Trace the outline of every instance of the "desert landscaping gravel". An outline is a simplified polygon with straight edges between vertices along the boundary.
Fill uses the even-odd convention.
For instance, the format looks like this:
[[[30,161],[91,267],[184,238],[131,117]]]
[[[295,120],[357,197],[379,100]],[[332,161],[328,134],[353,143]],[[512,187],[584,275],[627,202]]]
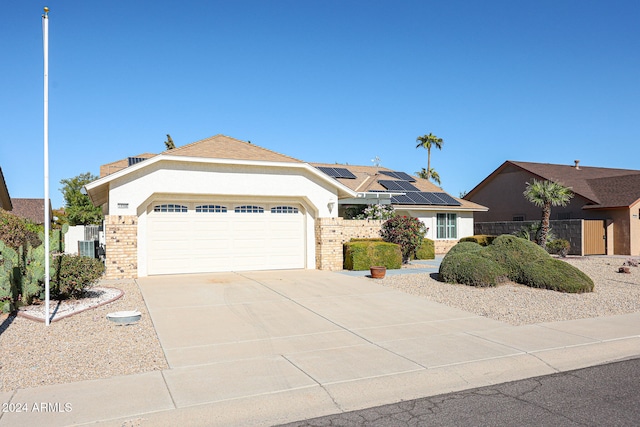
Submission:
[[[113,282],[105,285],[121,289],[125,294],[113,302],[50,323],[48,327],[41,323],[18,316],[2,318],[0,329],[0,392],[45,385],[111,377],[168,368],[166,360],[137,284],[133,280]],[[105,318],[108,313],[118,311],[127,311],[137,309],[143,314],[139,323],[124,326],[115,324]]]
[[[125,292],[122,297],[108,304],[87,310],[52,323],[46,328],[43,323],[16,316],[0,317],[0,391],[139,373],[169,368],[138,286],[134,280],[99,284],[117,288]],[[440,283],[428,274],[411,274],[388,276],[377,283],[444,304],[515,325],[640,312],[640,267],[630,267],[630,274],[616,273],[626,258],[614,257],[566,258],[566,261],[587,273],[595,281],[595,292],[583,294],[569,294],[530,288],[515,284],[504,284],[495,288],[475,288],[470,286]],[[134,325],[120,326],[105,319],[109,312],[135,310],[142,312],[142,319]]]
[[[618,270],[629,257],[568,257],[563,260],[580,269],[593,279],[595,286],[593,293],[575,294],[562,293],[543,289],[536,289],[513,283],[507,283],[491,288],[480,288],[464,285],[443,283],[436,280],[437,274],[422,274],[390,275],[378,282],[384,285],[443,304],[514,325],[548,322],[640,312],[640,267],[629,267],[630,274],[618,273]]]

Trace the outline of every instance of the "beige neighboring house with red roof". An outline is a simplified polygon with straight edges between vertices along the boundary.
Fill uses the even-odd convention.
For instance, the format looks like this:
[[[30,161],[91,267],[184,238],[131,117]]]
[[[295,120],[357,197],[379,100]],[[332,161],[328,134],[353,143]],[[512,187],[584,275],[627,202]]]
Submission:
[[[536,220],[541,220],[541,210],[523,197],[526,184],[533,179],[556,181],[567,187],[571,188],[575,195],[566,207],[552,207],[552,220],[581,220],[583,249],[582,253],[593,254],[640,255],[640,170],[619,169],[583,166],[576,160],[573,165],[565,165],[512,161],[506,161],[466,195],[465,199],[489,207],[488,211],[478,213],[475,218],[477,227],[483,223]]]
[[[441,206],[401,205],[403,192],[388,190],[379,181],[405,181],[380,174],[386,168],[340,166],[356,178],[335,178],[335,165],[324,165],[333,169],[328,173],[319,165],[312,164],[221,134],[155,155],[148,153],[101,166],[101,178],[84,186],[95,206],[102,206],[105,216],[106,256],[106,277],[111,278],[128,278],[152,275],[276,269],[342,269],[342,243],[352,237],[377,237],[381,221],[346,221],[339,217],[339,209],[346,204],[398,203],[409,214],[415,214],[421,218],[436,218],[438,212],[460,215],[449,227],[450,232],[457,225],[458,235],[446,241],[453,242],[473,230],[472,211],[485,209],[476,204],[447,196],[446,202],[436,197]],[[420,191],[447,194],[422,179],[415,185]],[[437,226],[432,222],[426,225],[432,230]]]
[[[44,198],[12,198],[13,209],[12,214],[28,220],[36,224],[44,224],[44,218],[45,214],[44,207]],[[49,217],[52,221],[53,218],[51,202],[49,201]]]

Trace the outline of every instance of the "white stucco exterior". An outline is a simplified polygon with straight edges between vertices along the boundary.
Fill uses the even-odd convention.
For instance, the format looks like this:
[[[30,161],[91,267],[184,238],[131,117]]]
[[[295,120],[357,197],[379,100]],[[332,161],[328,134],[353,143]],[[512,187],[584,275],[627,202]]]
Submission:
[[[405,215],[417,218],[424,223],[428,230],[425,237],[435,241],[436,240],[458,240],[464,237],[472,236],[474,233],[473,212],[461,210],[447,210],[440,208],[440,210],[428,210],[424,209],[420,210],[406,209],[397,206],[396,211],[399,215]],[[456,214],[456,221],[457,237],[454,239],[437,239],[437,214],[445,214],[450,213]]]
[[[328,179],[307,164],[301,163],[248,162],[239,161],[229,162],[206,159],[164,157],[143,162],[88,185],[89,191],[106,196],[106,215],[130,215],[138,217],[137,240],[137,258],[138,277],[148,276],[149,213],[157,203],[204,203],[267,204],[287,203],[301,206],[304,215],[305,241],[305,268],[315,268],[315,219],[322,217],[337,217],[338,195],[349,190]]]

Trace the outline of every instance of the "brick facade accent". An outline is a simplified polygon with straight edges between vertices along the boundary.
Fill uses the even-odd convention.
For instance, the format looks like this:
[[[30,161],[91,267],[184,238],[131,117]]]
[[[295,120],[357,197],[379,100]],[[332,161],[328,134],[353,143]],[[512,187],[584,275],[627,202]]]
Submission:
[[[379,238],[381,227],[383,221],[379,220],[347,220],[339,217],[337,218],[317,218],[315,224],[316,246],[316,268],[320,270],[343,270],[343,244],[349,241],[353,238]]]
[[[105,269],[105,279],[126,279],[137,278],[137,230],[138,218],[134,215],[107,215],[105,218],[105,250],[106,256]]]

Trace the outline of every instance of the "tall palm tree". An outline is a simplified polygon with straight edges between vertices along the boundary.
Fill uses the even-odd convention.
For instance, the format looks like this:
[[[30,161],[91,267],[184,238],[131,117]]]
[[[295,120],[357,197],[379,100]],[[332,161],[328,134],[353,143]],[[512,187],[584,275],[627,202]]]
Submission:
[[[546,249],[546,242],[549,229],[549,224],[551,212],[551,206],[566,206],[574,194],[570,189],[557,182],[545,180],[546,181],[540,181],[533,179],[533,181],[526,184],[526,189],[523,193],[526,199],[535,205],[542,208],[542,217],[540,231],[536,238],[537,244]]]
[[[433,147],[437,148],[441,150],[444,142],[442,138],[439,138],[431,133],[427,135],[420,136],[415,140],[419,143],[416,145],[416,149],[421,147],[427,149],[428,153],[428,162],[426,170],[429,178],[431,176],[430,157],[431,148]]]
[[[423,179],[430,179],[432,180],[439,185],[441,185],[441,180],[438,173],[432,168],[428,173],[426,169],[421,167],[421,171],[416,172],[416,176]]]

